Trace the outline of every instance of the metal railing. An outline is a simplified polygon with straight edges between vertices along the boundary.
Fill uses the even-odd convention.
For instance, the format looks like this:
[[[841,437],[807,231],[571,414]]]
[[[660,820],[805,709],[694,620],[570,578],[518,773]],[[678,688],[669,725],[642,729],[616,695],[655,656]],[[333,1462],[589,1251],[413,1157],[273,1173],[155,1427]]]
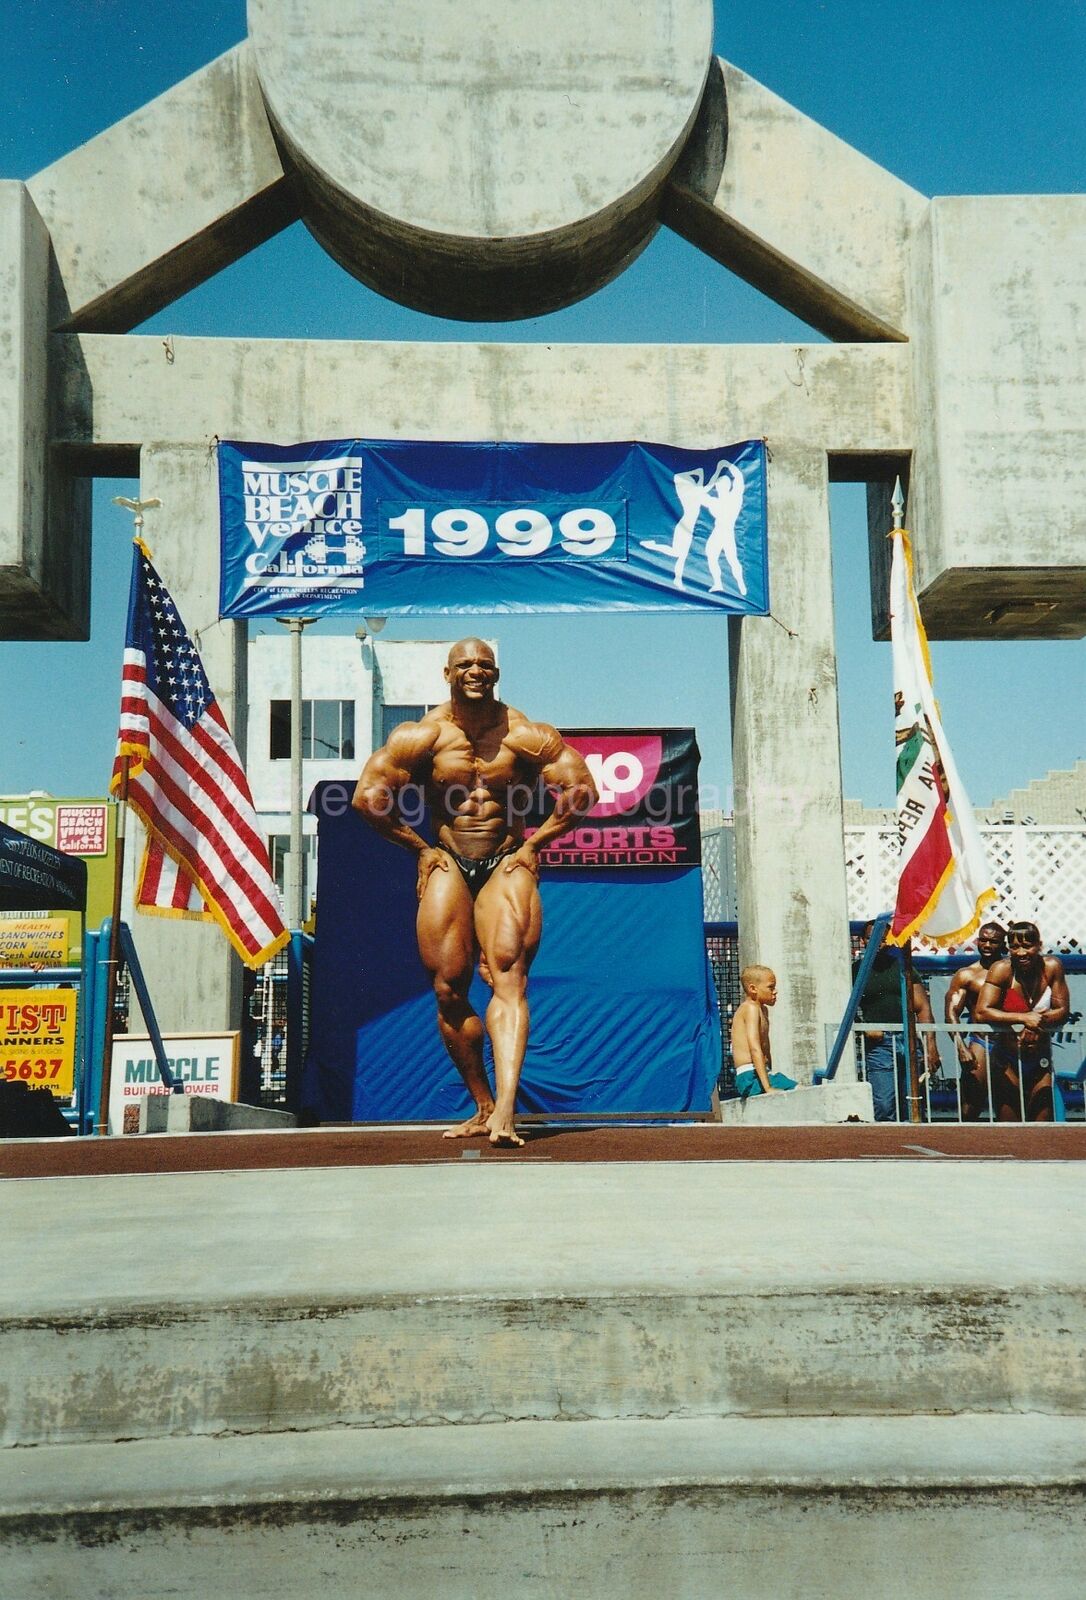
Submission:
[[[975,1122],[1084,1121],[1084,1091],[1086,1087],[1086,1026],[1068,1026],[1050,1033],[1038,1047],[1024,1047],[1014,1030],[969,1022],[964,1024],[917,1023],[917,1091],[915,1106],[911,1099],[903,1024],[855,1024],[850,1028],[851,1040],[837,1078],[844,1078],[845,1063],[854,1057],[857,1076],[885,1094],[892,1088],[893,1121]],[[830,1050],[837,1029],[826,1024],[827,1054]]]
[[[742,999],[738,950],[738,928],[735,922],[706,922],[704,926],[705,947],[712,981],[716,994],[721,1026],[721,1069],[717,1085],[719,1096],[728,1097],[733,1093],[735,1073],[730,1050],[730,1024],[736,1008]]]
[[[289,943],[258,971],[247,975],[242,1038],[243,1067],[241,1085],[241,1100],[272,1109],[296,1111],[300,1110],[301,1082],[310,1029],[310,983],[314,942],[312,935],[294,930]]]

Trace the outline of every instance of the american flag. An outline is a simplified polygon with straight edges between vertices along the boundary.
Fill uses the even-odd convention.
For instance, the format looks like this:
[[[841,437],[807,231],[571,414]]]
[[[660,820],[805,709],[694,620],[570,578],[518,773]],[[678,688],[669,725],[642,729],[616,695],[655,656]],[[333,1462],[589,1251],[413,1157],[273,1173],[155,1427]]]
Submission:
[[[217,921],[246,965],[256,968],[289,941],[282,910],[245,774],[225,721],[211,691],[200,657],[144,544],[136,540],[125,640],[119,737],[111,788],[119,790],[123,756],[129,755],[128,801],[147,829],[148,844],[140,874],[137,905],[144,910]]]

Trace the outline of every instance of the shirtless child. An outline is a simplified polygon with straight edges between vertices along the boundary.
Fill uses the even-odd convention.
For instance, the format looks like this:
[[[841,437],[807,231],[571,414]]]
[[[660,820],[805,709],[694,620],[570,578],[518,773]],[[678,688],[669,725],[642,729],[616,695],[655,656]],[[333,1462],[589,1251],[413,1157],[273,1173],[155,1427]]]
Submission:
[[[777,982],[775,974],[766,966],[754,964],[744,969],[740,977],[745,997],[734,1013],[731,1026],[731,1049],[736,1074],[735,1083],[736,1092],[741,1099],[796,1088],[796,1083],[783,1074],[772,1072],[768,1008],[777,1002]]]

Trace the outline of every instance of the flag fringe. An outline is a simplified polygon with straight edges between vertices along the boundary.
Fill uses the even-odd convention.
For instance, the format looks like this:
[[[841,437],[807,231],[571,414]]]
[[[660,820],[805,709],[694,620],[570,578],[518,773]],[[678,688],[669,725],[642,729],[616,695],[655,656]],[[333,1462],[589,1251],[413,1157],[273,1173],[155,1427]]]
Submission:
[[[214,920],[211,913],[172,907],[164,907],[137,901],[135,909],[141,914],[174,919],[182,919],[207,923]]]
[[[206,922],[214,921],[208,910],[206,904],[198,910],[181,907],[161,906],[152,902],[144,903],[141,899],[150,858],[150,836],[145,846],[140,867],[135,900],[136,910],[142,914],[156,915],[170,918]]]
[[[984,914],[992,904],[996,903],[999,897],[995,889],[987,889],[979,895],[973,915],[963,928],[941,935],[926,934],[922,936],[940,947],[958,943],[968,938],[979,928]]]
[[[136,744],[130,741],[119,741],[116,750],[115,761],[126,755],[130,756],[132,763],[129,768],[129,779],[140,774],[145,769],[147,754],[146,746]],[[111,794],[116,794],[120,786],[121,780],[121,775],[115,771],[110,779],[109,786]]]

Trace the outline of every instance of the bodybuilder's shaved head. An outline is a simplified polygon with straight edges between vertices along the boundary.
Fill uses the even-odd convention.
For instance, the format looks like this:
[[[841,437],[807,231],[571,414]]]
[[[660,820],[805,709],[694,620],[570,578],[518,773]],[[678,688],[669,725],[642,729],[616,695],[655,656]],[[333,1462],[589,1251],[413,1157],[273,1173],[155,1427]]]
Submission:
[[[481,655],[492,662],[496,659],[492,647],[482,640],[476,637],[468,637],[454,643],[450,648],[447,659],[447,665],[451,666],[464,655],[475,657]]]

